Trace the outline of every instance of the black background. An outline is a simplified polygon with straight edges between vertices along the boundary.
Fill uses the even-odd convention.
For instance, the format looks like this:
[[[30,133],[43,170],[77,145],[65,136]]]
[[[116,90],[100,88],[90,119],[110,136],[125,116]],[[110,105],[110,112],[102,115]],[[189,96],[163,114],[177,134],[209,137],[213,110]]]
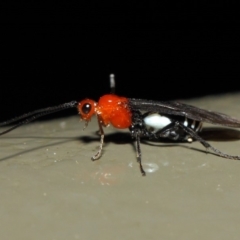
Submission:
[[[45,4],[30,2],[14,4],[10,6],[2,3],[1,38],[1,57],[0,76],[1,86],[0,121],[4,120],[36,109],[56,105],[73,100],[80,100],[86,97],[97,100],[100,96],[109,92],[109,73],[115,73],[117,84],[117,94],[132,98],[137,98],[161,100],[179,100],[213,94],[235,92],[240,90],[239,77],[239,27],[234,8],[218,3],[211,5],[203,3],[193,6],[162,2],[158,5],[135,2],[127,5],[121,4],[104,5],[101,1],[97,3],[91,2],[62,2],[58,1]],[[62,112],[59,116],[64,116],[69,113],[76,113],[75,109],[71,111]]]

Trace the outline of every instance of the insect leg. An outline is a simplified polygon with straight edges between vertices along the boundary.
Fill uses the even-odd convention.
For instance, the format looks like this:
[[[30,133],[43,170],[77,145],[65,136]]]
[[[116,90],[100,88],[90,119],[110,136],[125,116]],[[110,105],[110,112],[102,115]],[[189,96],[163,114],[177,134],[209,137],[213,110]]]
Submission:
[[[158,132],[157,134],[158,135],[154,134],[155,138],[159,138],[160,137],[165,138],[169,138],[173,140],[179,140],[179,134],[177,134],[177,130],[180,128],[174,123],[176,122],[173,122],[171,123],[159,131]]]
[[[98,121],[100,136],[100,143],[98,152],[91,158],[93,161],[99,159],[101,156],[102,151],[104,142],[104,132],[102,126],[102,125],[99,118],[98,117]]]
[[[217,149],[213,147],[207,142],[202,138],[193,130],[190,128],[185,126],[181,123],[179,122],[175,122],[175,125],[178,126],[184,130],[184,131],[195,139],[199,141],[202,145],[208,149],[210,149],[217,155],[225,158],[237,160],[240,160],[240,156],[234,156],[226,154]]]
[[[140,131],[136,129],[134,133],[134,135],[136,142],[136,151],[137,161],[139,164],[140,170],[143,176],[147,175],[146,174],[142,166],[141,159],[141,157],[142,153],[141,155],[140,140],[140,136],[141,132]]]

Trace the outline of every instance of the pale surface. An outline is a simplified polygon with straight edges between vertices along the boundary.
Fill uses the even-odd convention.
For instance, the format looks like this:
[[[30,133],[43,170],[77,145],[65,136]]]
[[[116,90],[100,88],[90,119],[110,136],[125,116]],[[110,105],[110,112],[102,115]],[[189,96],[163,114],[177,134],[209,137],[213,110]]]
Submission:
[[[98,145],[99,137],[96,133],[97,128],[96,119],[93,119],[86,130],[82,131],[83,123],[79,123],[77,114],[75,117],[46,122],[29,124],[1,137],[0,166],[0,239],[36,240],[107,239],[140,239],[212,240],[239,239],[240,233],[240,161],[227,160],[210,154],[206,154],[202,145],[196,142],[192,144],[177,144],[146,142],[141,145],[143,154],[143,165],[146,170],[156,172],[148,173],[146,177],[141,176],[135,155],[135,151],[128,131],[117,131],[111,127],[106,130],[106,142],[104,146],[104,154],[99,161],[93,162],[89,159],[96,151]],[[240,94],[211,97],[186,102],[196,106],[221,112],[240,118]],[[221,131],[217,128],[211,129],[204,135],[212,145],[229,154],[240,155],[240,133],[235,131]]]

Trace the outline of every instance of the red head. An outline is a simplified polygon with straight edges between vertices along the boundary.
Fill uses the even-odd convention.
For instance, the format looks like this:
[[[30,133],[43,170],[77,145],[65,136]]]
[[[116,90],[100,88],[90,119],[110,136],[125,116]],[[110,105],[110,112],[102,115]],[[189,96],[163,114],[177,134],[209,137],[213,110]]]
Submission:
[[[129,128],[132,122],[132,114],[129,108],[128,103],[128,99],[123,97],[120,97],[116,95],[112,94],[108,94],[106,95],[105,95],[100,98],[98,103],[94,102],[93,100],[87,99],[81,101],[78,105],[78,109],[80,116],[81,114],[81,119],[88,121],[90,120],[94,113],[95,114],[96,114],[101,125],[106,126],[110,125],[111,124],[116,128]]]
[[[81,117],[81,119],[85,120],[86,121],[90,121],[92,116],[96,113],[96,109],[97,103],[90,99],[85,99],[81,101],[78,104],[78,110]]]

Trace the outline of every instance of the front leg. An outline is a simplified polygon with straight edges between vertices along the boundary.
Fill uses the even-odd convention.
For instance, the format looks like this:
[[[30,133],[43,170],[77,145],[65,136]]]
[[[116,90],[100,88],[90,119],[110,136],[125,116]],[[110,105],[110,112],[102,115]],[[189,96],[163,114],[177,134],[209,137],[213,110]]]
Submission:
[[[100,117],[97,117],[98,121],[100,136],[100,140],[99,149],[97,153],[93,156],[92,157],[91,159],[94,161],[100,158],[101,157],[104,141],[104,133],[101,121],[99,118]]]

